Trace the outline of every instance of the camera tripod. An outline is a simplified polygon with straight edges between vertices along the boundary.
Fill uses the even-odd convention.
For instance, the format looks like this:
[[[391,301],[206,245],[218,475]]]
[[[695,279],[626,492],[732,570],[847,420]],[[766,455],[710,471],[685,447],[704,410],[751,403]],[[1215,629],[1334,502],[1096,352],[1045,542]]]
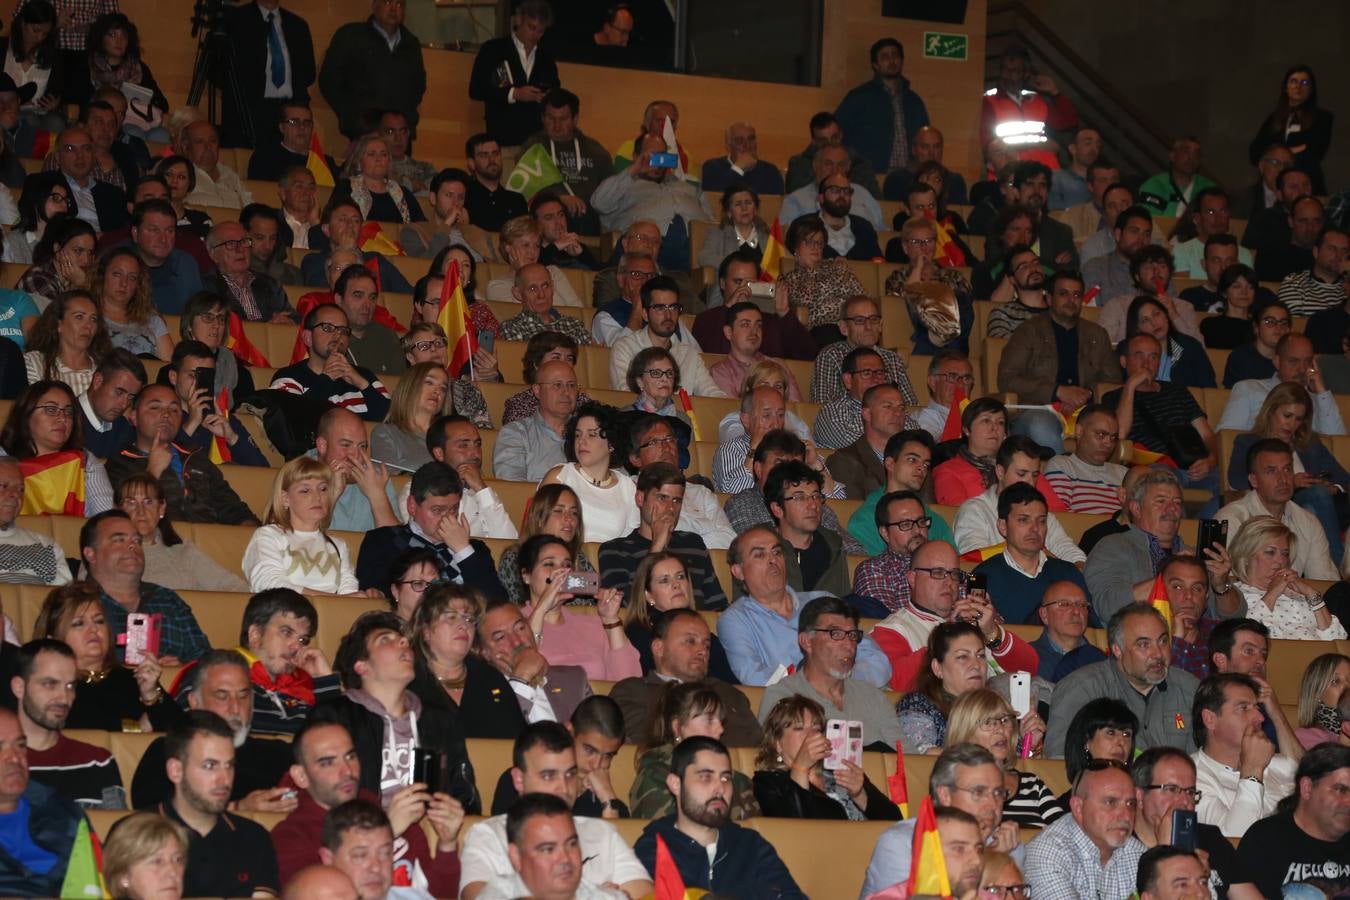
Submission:
[[[223,102],[225,91],[240,119],[237,125],[250,146],[253,141],[253,126],[240,88],[229,36],[225,22],[226,0],[196,0],[191,20],[191,36],[199,39],[187,100],[189,106],[198,106],[204,93],[207,103],[205,113],[208,121],[217,126],[222,125],[217,104]]]

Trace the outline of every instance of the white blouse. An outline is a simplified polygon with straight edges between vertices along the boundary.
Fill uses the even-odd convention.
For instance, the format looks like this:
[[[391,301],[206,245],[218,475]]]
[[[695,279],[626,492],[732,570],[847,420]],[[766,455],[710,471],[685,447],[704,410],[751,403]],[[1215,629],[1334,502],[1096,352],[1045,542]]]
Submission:
[[[599,543],[627,535],[640,526],[640,513],[636,505],[636,485],[634,480],[619,470],[611,469],[615,483],[605,488],[599,488],[572,462],[564,464],[557,477],[558,481],[566,485],[575,492],[582,508],[585,541]]]
[[[352,594],[360,591],[347,546],[343,540],[318,531],[308,532],[285,531],[277,524],[261,526],[255,530],[243,556],[242,567],[253,593],[272,588],[287,588],[335,594]]]
[[[1266,591],[1243,582],[1238,582],[1237,587],[1246,601],[1247,616],[1267,626],[1271,638],[1301,640],[1333,640],[1347,638],[1347,632],[1334,615],[1331,622],[1328,628],[1319,630],[1316,623],[1316,617],[1303,598],[1284,593],[1277,599],[1273,610],[1262,601]]]

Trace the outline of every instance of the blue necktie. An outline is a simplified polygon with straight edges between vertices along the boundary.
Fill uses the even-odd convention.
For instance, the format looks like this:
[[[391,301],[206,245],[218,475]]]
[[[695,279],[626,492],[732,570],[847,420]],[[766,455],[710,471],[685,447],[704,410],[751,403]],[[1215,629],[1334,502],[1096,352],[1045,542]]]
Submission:
[[[271,78],[273,86],[280,88],[285,82],[285,66],[284,49],[277,25],[277,14],[273,12],[267,15],[268,31],[268,42],[271,59]]]

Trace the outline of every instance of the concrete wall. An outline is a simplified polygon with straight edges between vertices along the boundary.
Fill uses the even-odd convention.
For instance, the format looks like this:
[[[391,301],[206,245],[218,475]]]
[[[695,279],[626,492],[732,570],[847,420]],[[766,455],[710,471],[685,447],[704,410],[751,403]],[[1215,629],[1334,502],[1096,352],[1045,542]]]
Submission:
[[[1324,164],[1331,192],[1350,186],[1350,58],[1345,53],[1345,39],[1350,33],[1350,4],[1292,0],[1276,3],[1222,0],[1137,0],[1127,3],[1084,3],[1079,0],[1029,0],[1027,5],[1132,102],[1152,115],[1158,127],[1168,135],[1194,133],[1203,140],[1206,163],[1232,191],[1251,185],[1256,175],[1247,162],[1247,146],[1265,116],[1274,108],[1283,72],[1292,64],[1310,64],[1318,75],[1319,104],[1338,116],[1332,146]]]

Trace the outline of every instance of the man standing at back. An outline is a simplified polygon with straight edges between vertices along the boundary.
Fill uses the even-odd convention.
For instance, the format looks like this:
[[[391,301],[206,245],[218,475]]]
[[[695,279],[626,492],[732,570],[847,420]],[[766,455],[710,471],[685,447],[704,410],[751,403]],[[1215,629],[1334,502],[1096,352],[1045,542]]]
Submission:
[[[481,44],[474,61],[469,83],[469,98],[484,103],[487,131],[495,135],[504,147],[519,148],[538,126],[544,108],[542,102],[549,90],[560,87],[558,68],[549,50],[540,46],[540,40],[553,22],[553,10],[549,3],[538,0],[524,0],[516,5],[510,23],[510,36],[490,39]]]
[[[876,172],[881,173],[905,167],[908,163],[911,137],[929,123],[929,115],[922,98],[911,89],[909,80],[903,77],[904,49],[900,42],[891,36],[874,42],[868,51],[874,78],[852,89],[841,102],[835,114],[844,132],[847,145],[866,158]]]
[[[272,127],[289,102],[306,104],[317,73],[312,36],[307,21],[275,0],[258,0],[235,7],[227,7],[225,15],[238,87],[238,93],[221,84],[224,106],[222,143],[229,147],[254,147],[275,142]],[[308,153],[308,139],[303,150]],[[261,178],[274,178],[276,173]]]
[[[330,107],[337,113],[339,132],[353,141],[366,131],[365,113],[367,109],[398,109],[404,112],[415,133],[418,122],[418,108],[426,89],[427,79],[420,40],[404,26],[406,4],[394,0],[372,0],[371,14],[366,20],[342,25],[332,36],[319,73],[319,89]]]

